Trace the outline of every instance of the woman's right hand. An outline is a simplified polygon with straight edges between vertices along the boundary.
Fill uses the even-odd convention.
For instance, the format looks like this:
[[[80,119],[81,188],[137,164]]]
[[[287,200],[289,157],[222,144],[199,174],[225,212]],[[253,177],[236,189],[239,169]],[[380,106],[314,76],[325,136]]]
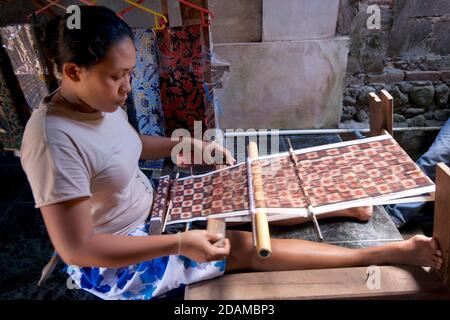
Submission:
[[[197,262],[206,262],[222,260],[230,254],[230,244],[229,239],[224,239],[224,247],[218,247],[212,244],[224,237],[224,235],[211,233],[206,230],[190,230],[177,235],[180,237],[181,245],[179,254],[187,257]]]

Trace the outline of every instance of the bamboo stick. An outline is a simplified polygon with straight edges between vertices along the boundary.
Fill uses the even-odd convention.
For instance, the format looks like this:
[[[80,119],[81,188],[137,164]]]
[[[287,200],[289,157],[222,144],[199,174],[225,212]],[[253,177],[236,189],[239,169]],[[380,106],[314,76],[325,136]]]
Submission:
[[[251,179],[252,177],[253,192],[249,192],[249,197],[253,196],[255,204],[254,212],[251,213],[253,216],[254,229],[256,233],[256,248],[259,256],[263,258],[268,258],[271,254],[271,247],[269,227],[266,212],[266,201],[264,192],[261,168],[257,164],[255,165],[250,164],[252,171]],[[256,142],[250,141],[248,148],[248,154],[251,161],[258,158],[258,148]]]

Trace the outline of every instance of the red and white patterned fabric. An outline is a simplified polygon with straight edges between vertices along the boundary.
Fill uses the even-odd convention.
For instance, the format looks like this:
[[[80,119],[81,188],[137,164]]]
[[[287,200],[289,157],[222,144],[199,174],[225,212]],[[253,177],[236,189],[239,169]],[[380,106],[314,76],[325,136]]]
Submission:
[[[309,197],[309,202],[304,195],[293,162],[287,153],[258,158],[252,162],[252,166],[260,166],[264,183],[264,190],[269,220],[276,220],[281,217],[287,218],[282,214],[302,216],[306,216],[308,202],[312,205],[314,213],[318,214],[351,207],[389,203],[394,199],[416,196],[434,191],[434,184],[420,169],[392,137],[389,135],[294,151],[299,166],[299,170],[306,193]],[[171,185],[172,208],[166,224],[196,220],[205,220],[209,216],[226,217],[228,221],[238,221],[232,218],[240,216],[244,221],[249,218],[249,205],[246,166],[245,163],[203,175],[180,179]],[[155,206],[159,207],[157,194]]]

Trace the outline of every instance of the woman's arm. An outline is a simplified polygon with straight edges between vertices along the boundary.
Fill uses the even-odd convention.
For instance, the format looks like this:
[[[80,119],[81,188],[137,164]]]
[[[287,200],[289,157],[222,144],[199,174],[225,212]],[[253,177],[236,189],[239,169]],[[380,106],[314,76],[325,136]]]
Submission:
[[[153,136],[143,135],[139,135],[142,142],[142,151],[140,159],[144,160],[155,160],[163,158],[170,157],[172,149],[180,142],[178,141],[172,141],[171,138],[165,137]]]
[[[185,155],[179,154],[177,158],[177,165],[182,166],[188,162],[187,164],[194,164],[194,153],[199,153],[203,161],[208,160],[210,163],[212,159],[204,159],[204,151],[208,148],[215,151],[215,153],[223,155],[224,162],[218,164],[234,164],[236,161],[228,150],[219,144],[209,141],[203,141],[196,139],[187,137],[183,137],[178,140],[173,141],[171,138],[154,136],[140,135],[140,138],[142,142],[142,151],[140,159],[145,160],[154,160],[173,156],[172,155],[172,149],[180,143],[185,144],[185,150],[191,150],[191,154]]]
[[[94,234],[93,225],[90,208],[90,200],[86,197],[57,204],[42,207],[41,211],[51,240],[60,257],[68,264],[83,267],[122,267],[148,260],[161,256],[181,254],[199,262],[220,260],[229,254],[229,241],[224,248],[215,247],[210,243],[221,239],[220,235],[211,234],[204,230],[189,231],[182,234],[146,236],[122,236],[106,234]]]

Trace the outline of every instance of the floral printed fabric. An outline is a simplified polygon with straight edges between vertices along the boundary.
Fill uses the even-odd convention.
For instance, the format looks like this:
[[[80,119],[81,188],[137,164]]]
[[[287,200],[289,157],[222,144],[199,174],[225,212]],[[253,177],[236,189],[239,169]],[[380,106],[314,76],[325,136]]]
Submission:
[[[95,267],[83,268],[75,266],[68,266],[66,272],[69,274],[72,287],[80,288],[91,293],[100,298],[106,300],[147,300],[162,296],[172,290],[184,287],[185,285],[220,276],[224,273],[226,264],[224,260],[206,263],[198,263],[183,256],[165,256],[122,268],[99,268]],[[149,236],[149,225],[147,222],[128,235],[131,236]]]
[[[132,75],[132,84],[131,103],[127,106],[129,114],[133,113],[136,128],[139,133],[144,135],[159,136],[165,136],[165,129],[161,102],[160,93],[160,84],[157,55],[156,38],[154,31],[150,29],[136,29],[134,40],[137,51],[136,68]],[[140,161],[140,169],[161,169],[163,165],[163,159],[154,161]]]
[[[175,129],[182,128],[187,129],[193,134],[195,121],[200,121],[205,124],[205,111],[207,102],[207,98],[205,92],[205,83],[204,74],[207,67],[210,57],[207,51],[202,44],[201,30],[199,26],[192,26],[168,28],[157,31],[157,37],[162,104],[164,113],[166,128],[166,133],[169,137]]]

